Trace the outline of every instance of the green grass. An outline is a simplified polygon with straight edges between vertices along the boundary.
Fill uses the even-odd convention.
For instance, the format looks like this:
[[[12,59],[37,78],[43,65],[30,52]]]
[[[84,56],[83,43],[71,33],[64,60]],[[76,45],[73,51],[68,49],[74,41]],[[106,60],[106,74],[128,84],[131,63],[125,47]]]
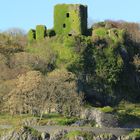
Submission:
[[[68,118],[63,116],[59,114],[54,113],[52,114],[48,114],[44,116],[42,120],[39,121],[40,126],[41,125],[45,125],[49,123],[51,124],[58,125],[62,125],[60,126],[65,125],[70,125],[77,121],[78,119],[74,117]]]
[[[140,104],[136,104],[127,102],[121,102],[118,106],[117,108],[118,112],[127,112],[128,114],[136,116],[140,118]]]
[[[136,129],[131,133],[128,135],[132,138],[135,138],[140,139],[140,129]]]
[[[98,109],[105,113],[112,113],[114,110],[112,107],[108,106],[101,108]]]
[[[37,119],[40,117],[36,117],[29,115],[16,115],[12,116],[8,114],[0,114],[0,125],[8,125],[17,126],[21,125],[24,119],[30,119],[37,118]]]
[[[72,138],[73,137],[82,135],[82,132],[80,131],[73,131],[69,133],[65,136],[68,138]]]
[[[120,124],[124,125],[128,123],[139,124],[140,126],[140,104],[135,104],[127,102],[122,102],[115,108],[116,112],[116,113],[119,119],[120,123]]]
[[[22,127],[26,132],[28,132],[34,136],[37,137],[41,137],[41,133],[34,129],[30,127],[26,126],[15,126],[17,127],[13,127],[8,129],[0,129],[0,137],[7,134],[9,132],[13,132],[14,131],[19,132],[19,129],[20,131]]]
[[[9,132],[10,131],[12,130],[10,129],[0,129],[0,137]]]
[[[63,116],[59,114],[54,113],[50,114],[44,115],[42,119],[40,121],[40,117],[39,116],[23,115],[16,115],[12,116],[8,114],[0,114],[0,125],[12,125],[14,127],[22,125],[24,125],[23,122],[25,120],[31,120],[36,119],[37,123],[37,124],[42,125],[47,125],[49,123],[53,125],[53,124],[56,125],[68,125],[72,124],[78,120],[79,119],[74,117],[68,118]]]
[[[39,116],[23,115],[16,115],[12,116],[8,114],[0,114],[0,125],[7,125],[18,126],[23,125],[23,120],[25,120],[30,119],[28,120],[36,119],[38,124],[41,125],[48,125],[46,124],[55,125],[70,125],[77,121],[78,119],[79,118],[71,117],[73,118],[68,118],[56,113],[53,113],[49,114],[45,114],[41,120],[39,120]],[[99,109],[106,113],[115,113],[117,116],[119,120],[120,125],[122,125],[122,126],[130,123],[139,124],[140,124],[140,108],[139,104],[134,104],[126,102],[124,103],[120,103],[119,106],[118,106],[114,108],[108,106],[106,107],[105,107]],[[94,127],[94,122],[93,125]]]
[[[106,106],[107,107],[97,108],[101,111],[105,113],[113,113],[118,118],[119,122],[120,125],[122,126],[134,124],[135,125],[140,125],[140,104],[137,104],[126,102],[127,101],[123,102],[125,101],[121,102],[118,106],[114,107]]]

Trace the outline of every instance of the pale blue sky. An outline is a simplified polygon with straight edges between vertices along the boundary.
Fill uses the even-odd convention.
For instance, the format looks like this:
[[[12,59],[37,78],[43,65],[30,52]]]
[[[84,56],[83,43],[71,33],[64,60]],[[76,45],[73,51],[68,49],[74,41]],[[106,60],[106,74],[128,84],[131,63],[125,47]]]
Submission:
[[[92,21],[102,21],[107,19],[118,20],[123,20],[135,22],[140,22],[140,0],[0,0],[0,30],[5,30],[13,27],[17,27],[23,29],[27,31],[28,29],[33,28],[38,24],[43,24],[47,26],[49,28],[53,27],[53,8],[55,4],[62,3],[79,3],[88,5],[88,13],[89,21],[90,25]]]

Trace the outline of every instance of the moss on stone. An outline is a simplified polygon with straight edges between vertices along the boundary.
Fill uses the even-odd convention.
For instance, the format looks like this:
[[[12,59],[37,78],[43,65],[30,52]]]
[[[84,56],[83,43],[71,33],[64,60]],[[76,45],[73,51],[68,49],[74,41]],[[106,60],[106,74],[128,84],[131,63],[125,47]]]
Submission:
[[[33,43],[31,42],[35,41],[36,37],[36,31],[32,29],[30,29],[27,36],[29,43]]]
[[[42,25],[37,25],[36,28],[36,40],[39,41],[43,40],[46,36],[46,26]]]
[[[54,29],[56,32],[56,34],[70,35],[68,36],[74,35],[85,34],[85,33],[87,29],[87,7],[83,5],[73,4],[59,4],[55,6],[54,11]]]

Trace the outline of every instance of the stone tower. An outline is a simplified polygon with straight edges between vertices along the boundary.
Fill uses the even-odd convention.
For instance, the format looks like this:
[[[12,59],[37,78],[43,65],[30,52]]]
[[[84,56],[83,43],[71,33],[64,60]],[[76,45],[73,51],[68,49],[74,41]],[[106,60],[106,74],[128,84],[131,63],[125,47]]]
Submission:
[[[78,4],[59,4],[55,6],[54,11],[54,29],[56,33],[56,34],[73,36],[76,35],[86,34],[87,28],[87,6],[82,5]]]

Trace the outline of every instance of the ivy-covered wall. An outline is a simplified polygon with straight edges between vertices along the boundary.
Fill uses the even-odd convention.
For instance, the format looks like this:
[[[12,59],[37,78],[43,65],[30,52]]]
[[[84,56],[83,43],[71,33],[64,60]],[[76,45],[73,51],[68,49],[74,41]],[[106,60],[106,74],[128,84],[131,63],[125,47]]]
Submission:
[[[36,38],[36,31],[34,29],[30,29],[27,36],[28,38],[29,43],[32,43]]]
[[[36,28],[36,40],[39,41],[44,39],[47,33],[46,32],[46,26],[42,25],[37,25]]]
[[[51,37],[57,35],[62,35],[67,36],[67,35],[71,36],[76,35],[86,35],[87,31],[87,6],[78,4],[59,4],[54,7],[54,28],[51,30],[47,30],[45,25],[38,25],[36,26],[36,30],[31,29],[28,33],[28,40],[29,42],[33,42],[35,40],[39,41],[43,40],[46,36]]]
[[[75,4],[59,4],[55,6],[54,11],[54,29],[57,35],[58,34],[69,35],[73,35],[86,34],[87,28],[87,6]]]

